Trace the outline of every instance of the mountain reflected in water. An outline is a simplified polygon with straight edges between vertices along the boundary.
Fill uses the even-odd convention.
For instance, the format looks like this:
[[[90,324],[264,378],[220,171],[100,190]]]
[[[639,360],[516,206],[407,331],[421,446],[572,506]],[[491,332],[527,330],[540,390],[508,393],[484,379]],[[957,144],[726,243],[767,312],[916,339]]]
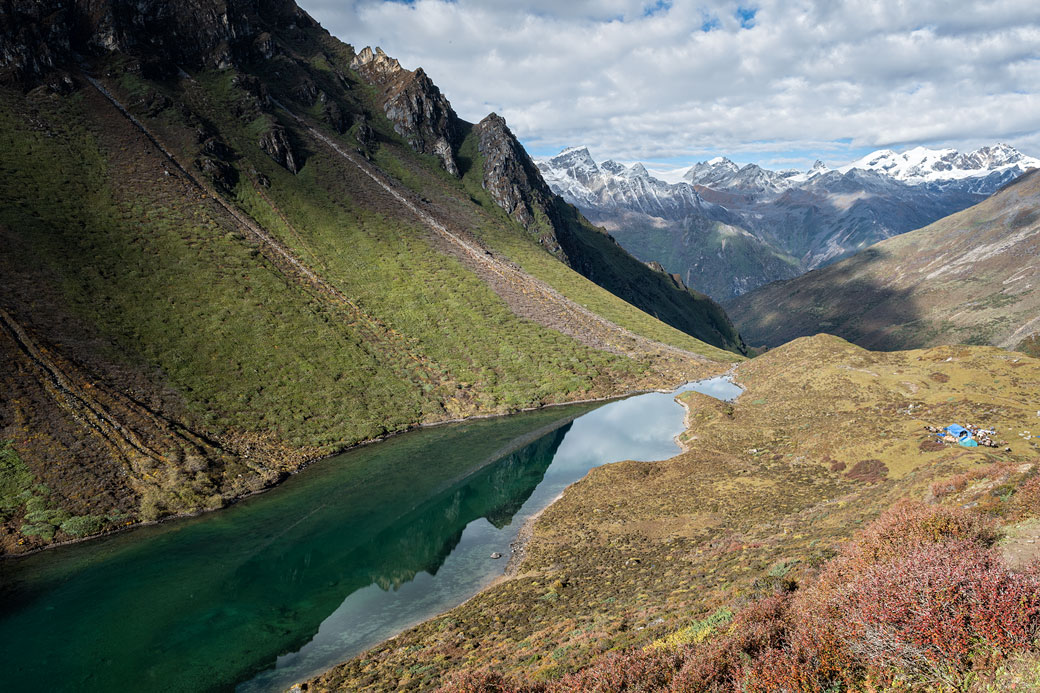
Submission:
[[[507,555],[521,525],[594,467],[622,459],[661,460],[680,452],[672,438],[683,430],[683,410],[668,393],[651,393],[603,405],[579,405],[425,430],[399,436],[317,463],[276,489],[216,513],[0,562],[0,640],[4,643],[6,664],[0,670],[0,690],[95,691],[136,690],[245,692],[279,690],[357,654],[413,624],[454,607],[502,574],[507,560],[492,560],[491,553]]]
[[[0,631],[9,664],[0,673],[0,689],[11,690],[30,685],[53,691],[123,690],[134,680],[144,689],[176,691],[229,690],[240,680],[274,665],[279,654],[301,648],[314,637],[323,621],[353,594],[368,587],[393,592],[420,574],[435,576],[463,538],[465,527],[478,520],[496,528],[506,528],[542,479],[574,418],[590,407],[569,407],[529,415],[408,434],[319,463],[283,486],[223,512],[63,548],[0,564]]]

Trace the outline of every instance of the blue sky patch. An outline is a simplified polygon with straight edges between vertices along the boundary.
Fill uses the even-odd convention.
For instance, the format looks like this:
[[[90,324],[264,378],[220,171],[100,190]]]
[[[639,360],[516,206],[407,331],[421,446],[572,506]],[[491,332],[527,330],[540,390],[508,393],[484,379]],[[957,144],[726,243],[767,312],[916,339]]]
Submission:
[[[672,5],[671,0],[657,0],[644,9],[643,16],[645,17],[649,17],[659,13],[666,13],[671,9]]]
[[[735,14],[736,17],[739,21],[742,28],[748,29],[755,26],[755,17],[757,13],[757,8],[750,8],[738,7]]]

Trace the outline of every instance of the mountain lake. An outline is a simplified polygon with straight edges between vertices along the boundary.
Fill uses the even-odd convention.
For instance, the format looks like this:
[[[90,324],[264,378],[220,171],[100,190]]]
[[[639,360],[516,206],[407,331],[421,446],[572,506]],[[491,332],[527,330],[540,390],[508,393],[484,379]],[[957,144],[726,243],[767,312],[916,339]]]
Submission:
[[[504,573],[512,544],[524,523],[595,466],[622,460],[662,461],[681,452],[673,439],[683,430],[684,411],[674,394],[691,389],[723,399],[735,398],[742,390],[723,376],[685,385],[672,393],[648,393],[610,402],[547,408],[527,413],[417,430],[320,461],[273,489],[219,511],[0,561],[0,635],[6,663],[0,670],[0,689],[62,691],[278,691],[352,657],[408,627],[460,604]]]

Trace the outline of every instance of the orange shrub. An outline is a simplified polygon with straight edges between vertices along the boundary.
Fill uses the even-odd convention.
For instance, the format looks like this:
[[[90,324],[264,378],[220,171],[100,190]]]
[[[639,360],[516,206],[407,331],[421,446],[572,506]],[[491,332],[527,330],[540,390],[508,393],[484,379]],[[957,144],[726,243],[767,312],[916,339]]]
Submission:
[[[1040,572],[1012,573],[992,545],[998,535],[993,521],[963,509],[901,501],[856,535],[824,569],[813,583],[794,593],[775,594],[745,606],[733,619],[730,629],[704,641],[675,650],[650,649],[611,654],[584,670],[547,685],[515,685],[488,671],[459,677],[441,690],[445,693],[763,693],[777,691],[796,693],[883,688],[901,677],[914,685],[960,686],[967,671],[983,669],[1009,653],[1031,647],[1040,629]],[[1022,488],[1040,498],[1040,476]]]
[[[836,622],[851,652],[867,666],[891,668],[937,683],[949,682],[945,677],[967,671],[978,657],[1000,656],[1030,646],[1040,623],[1040,582],[1035,575],[1020,575],[1008,570],[997,553],[967,540],[949,543],[925,545],[889,561],[868,567],[832,598],[833,613],[841,615]]]

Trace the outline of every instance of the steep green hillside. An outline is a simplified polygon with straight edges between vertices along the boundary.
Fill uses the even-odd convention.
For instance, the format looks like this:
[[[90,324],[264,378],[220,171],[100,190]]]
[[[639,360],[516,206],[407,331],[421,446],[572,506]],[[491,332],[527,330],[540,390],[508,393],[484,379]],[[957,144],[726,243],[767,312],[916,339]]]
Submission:
[[[867,348],[900,349],[953,343],[984,344],[1028,350],[1040,330],[1040,294],[1035,289],[1040,274],[1040,172],[1031,171],[977,205],[918,230],[883,241],[843,261],[787,281],[773,283],[725,303],[749,343],[777,346],[799,336],[823,332],[836,334]]]
[[[263,1],[236,8],[228,27],[197,16],[191,3],[170,3],[154,18],[151,7],[125,5],[135,31],[114,34],[118,50],[99,40],[73,2],[45,15],[53,39],[49,65],[9,63],[0,103],[0,345],[3,359],[0,417],[2,550],[17,551],[145,520],[214,507],[275,482],[311,458],[420,423],[667,386],[740,358],[651,317],[568,268],[468,180],[453,176],[387,119],[379,91],[350,68],[353,50],[330,37],[291,3]],[[655,277],[632,298],[662,302],[661,315],[692,328],[682,303]],[[179,21],[199,32],[192,45],[170,36]],[[703,333],[736,350],[740,338],[712,328]],[[59,54],[64,44],[88,57],[84,68]],[[624,257],[595,251],[625,271]]]

